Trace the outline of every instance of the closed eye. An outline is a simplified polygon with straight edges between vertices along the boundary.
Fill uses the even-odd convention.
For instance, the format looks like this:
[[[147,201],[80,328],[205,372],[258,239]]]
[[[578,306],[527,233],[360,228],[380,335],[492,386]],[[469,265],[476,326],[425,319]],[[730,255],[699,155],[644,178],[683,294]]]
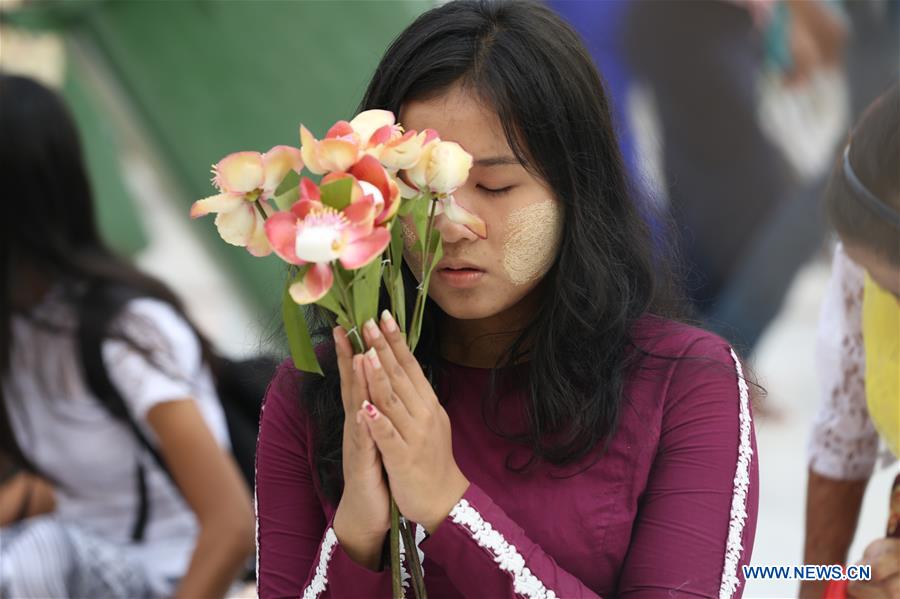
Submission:
[[[507,193],[512,190],[513,186],[508,186],[500,188],[490,188],[480,184],[475,187],[480,189],[484,192],[491,195],[501,195]]]

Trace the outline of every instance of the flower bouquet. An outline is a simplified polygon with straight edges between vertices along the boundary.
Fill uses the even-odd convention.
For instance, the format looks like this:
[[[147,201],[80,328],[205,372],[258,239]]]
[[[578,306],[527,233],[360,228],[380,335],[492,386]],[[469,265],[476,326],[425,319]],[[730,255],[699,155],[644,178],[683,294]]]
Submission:
[[[293,361],[297,369],[322,374],[300,305],[316,304],[326,308],[347,332],[356,353],[367,351],[360,327],[377,313],[380,287],[384,285],[390,299],[391,310],[412,351],[418,342],[431,272],[443,254],[440,234],[433,225],[439,213],[486,238],[485,223],[456,203],[452,193],[466,181],[473,158],[455,142],[443,141],[435,130],[405,130],[388,110],[369,110],[333,125],[322,139],[316,139],[306,127],[300,125],[300,148],[278,145],[265,153],[241,152],[230,154],[213,166],[213,184],[220,193],[194,202],[190,214],[194,218],[217,212],[215,224],[222,239],[260,258],[273,252],[289,266],[282,300],[282,315]],[[410,563],[416,597],[426,596],[414,536],[392,498],[390,543],[394,597],[403,597],[399,547],[401,534]],[[416,250],[423,258],[413,313],[407,316],[402,273],[404,227],[414,227]],[[281,191],[292,172],[302,176],[298,184]],[[322,177],[317,181],[302,175],[304,169]]]

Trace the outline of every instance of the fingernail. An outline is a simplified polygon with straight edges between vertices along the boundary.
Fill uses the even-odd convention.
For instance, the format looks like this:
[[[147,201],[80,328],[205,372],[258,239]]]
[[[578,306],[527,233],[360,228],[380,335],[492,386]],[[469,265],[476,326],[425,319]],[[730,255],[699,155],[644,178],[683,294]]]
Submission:
[[[381,315],[381,319],[384,324],[386,331],[392,333],[397,330],[397,325],[394,319],[389,310],[385,309]]]
[[[382,368],[375,348],[371,348],[366,352],[366,356],[373,368],[378,369]]]
[[[356,358],[355,354],[351,360],[352,371],[356,371],[357,367],[357,357]]]
[[[370,319],[365,322],[364,327],[367,332],[372,339],[376,339],[380,336],[380,332],[378,327],[374,320],[375,319]]]
[[[374,420],[379,416],[378,412],[374,405],[369,402],[368,400],[364,400],[362,406],[366,412],[369,417]]]
[[[355,419],[357,424],[360,424],[361,422],[361,412],[358,411],[356,414]]]

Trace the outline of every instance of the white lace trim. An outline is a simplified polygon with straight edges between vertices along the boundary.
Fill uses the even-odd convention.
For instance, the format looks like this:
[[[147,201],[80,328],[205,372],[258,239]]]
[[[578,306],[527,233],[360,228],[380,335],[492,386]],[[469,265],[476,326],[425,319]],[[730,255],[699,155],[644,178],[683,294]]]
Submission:
[[[482,518],[481,514],[464,499],[460,499],[449,515],[453,522],[461,526],[471,533],[473,538],[481,547],[490,551],[500,569],[508,572],[513,576],[514,593],[530,598],[553,599],[557,597],[553,591],[547,589],[544,585],[525,565],[525,561],[514,545],[507,542],[503,535]]]
[[[425,540],[426,534],[424,527],[416,523],[413,523],[415,540],[423,577],[424,579],[424,564],[425,556],[423,551],[421,548],[421,543]]]
[[[325,590],[327,583],[327,572],[328,564],[332,556],[337,543],[337,539],[332,527],[329,527],[326,531],[314,577],[303,593],[303,599],[315,599]]]
[[[406,549],[402,534],[399,534],[399,546],[400,560],[399,560],[401,580],[401,586],[407,589],[410,587],[411,575],[406,567]]]
[[[424,528],[414,522],[409,521],[401,516],[401,520],[412,527],[423,578],[424,578],[424,553],[419,545],[425,538],[425,532]],[[399,541],[400,541],[400,556],[401,578],[402,587],[409,588],[411,580],[411,576],[406,567],[406,548],[401,534]]]
[[[254,494],[253,501],[255,517],[255,569],[254,571],[258,577],[260,570],[260,555],[259,532],[259,514],[256,484],[254,484]],[[256,469],[255,467],[254,476],[254,483],[256,478]]]
[[[257,494],[258,468],[258,463],[254,459],[254,476],[253,503],[255,519],[255,568],[254,572],[258,578],[260,572],[260,544],[259,521],[259,507]],[[265,400],[260,409],[259,421],[261,422],[265,408]],[[258,432],[256,444],[257,451],[259,446],[259,432]]]
[[[751,445],[751,418],[749,408],[749,390],[739,358],[732,348],[731,353],[737,373],[740,405],[739,418],[739,444],[738,457],[733,485],[733,492],[724,564],[719,594],[720,599],[730,599],[739,585],[738,572],[738,564],[742,551],[742,536],[747,514],[746,507],[749,484],[749,470],[753,451]]]

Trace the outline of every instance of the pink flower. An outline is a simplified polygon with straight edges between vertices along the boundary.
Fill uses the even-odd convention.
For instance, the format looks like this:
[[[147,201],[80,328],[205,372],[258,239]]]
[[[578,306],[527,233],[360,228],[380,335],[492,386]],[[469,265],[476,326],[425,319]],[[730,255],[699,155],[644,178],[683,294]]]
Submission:
[[[473,162],[472,156],[465,151],[460,145],[454,142],[442,141],[436,138],[424,144],[420,159],[415,165],[406,171],[409,180],[420,189],[427,188],[437,194],[451,194],[466,181]]]
[[[400,190],[395,180],[389,176],[385,169],[378,160],[369,155],[365,155],[349,170],[349,174],[355,177],[366,194],[372,195],[376,209],[375,225],[381,225],[392,219],[396,214],[400,206]]]
[[[271,250],[264,231],[263,221],[256,204],[257,199],[267,215],[273,211],[267,202],[290,170],[300,173],[303,167],[300,150],[287,146],[275,146],[263,155],[257,152],[241,152],[230,154],[213,166],[213,184],[222,193],[193,202],[190,213],[192,218],[197,218],[213,212],[218,214],[215,221],[220,237],[229,244],[244,247],[254,256],[266,256]]]
[[[437,196],[438,205],[435,214],[443,213],[453,222],[464,226],[484,240],[487,236],[487,227],[483,220],[457,203],[452,193],[465,183],[473,163],[472,156],[457,143],[440,140],[435,131],[428,129],[419,134],[422,145],[420,160],[413,166],[403,171],[410,186],[403,185],[403,196],[407,197],[423,190],[431,192]]]
[[[371,138],[376,131],[380,131],[384,128],[399,128],[399,125],[395,125],[395,117],[393,113],[389,111],[376,109],[372,109],[360,113],[353,118],[349,124],[359,137],[360,143],[362,147],[369,147]]]
[[[302,158],[308,170],[315,174],[321,174],[334,171],[345,171],[357,162],[361,146],[360,136],[347,121],[338,121],[327,133],[325,139],[317,140],[305,126],[301,125],[300,129],[301,147]]]
[[[435,200],[439,202],[435,214],[445,214],[450,221],[464,226],[474,233],[482,239],[487,239],[487,225],[481,218],[470,212],[457,203],[454,197],[451,195]]]
[[[395,121],[393,113],[382,110],[367,110],[358,115],[349,123],[359,135],[364,152],[374,157],[390,172],[395,173],[399,170],[409,168],[417,164],[421,155],[425,137],[417,134],[415,130],[404,131],[403,127]]]
[[[419,162],[422,152],[422,139],[415,130],[403,132],[402,127],[396,125],[392,126],[386,126],[376,132],[370,139],[366,152],[378,159],[381,164],[388,170],[392,172],[413,167]]]
[[[385,226],[375,226],[376,209],[373,194],[365,193],[342,209],[338,210],[321,202],[319,188],[309,179],[304,178],[300,187],[300,199],[290,210],[273,214],[265,223],[265,232],[275,253],[285,261],[297,265],[311,264],[301,281],[293,284],[288,291],[297,304],[311,304],[328,293],[333,283],[332,262],[338,260],[345,269],[354,270],[367,265],[384,251],[391,239],[390,231]],[[370,183],[360,181],[359,186],[365,192]]]

